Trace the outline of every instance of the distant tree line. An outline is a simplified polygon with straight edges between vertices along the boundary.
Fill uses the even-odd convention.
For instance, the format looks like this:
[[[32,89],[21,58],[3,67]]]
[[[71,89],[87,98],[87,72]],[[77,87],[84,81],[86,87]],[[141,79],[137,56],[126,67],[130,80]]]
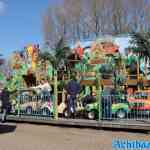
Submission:
[[[44,24],[44,34],[45,40],[51,47],[55,47],[56,43],[62,38],[69,42],[78,40],[82,39],[95,38],[101,35],[108,34],[115,35],[123,33],[138,32],[144,32],[149,30],[150,24],[150,0],[63,0],[62,2],[49,6],[48,10],[47,10],[43,20]]]

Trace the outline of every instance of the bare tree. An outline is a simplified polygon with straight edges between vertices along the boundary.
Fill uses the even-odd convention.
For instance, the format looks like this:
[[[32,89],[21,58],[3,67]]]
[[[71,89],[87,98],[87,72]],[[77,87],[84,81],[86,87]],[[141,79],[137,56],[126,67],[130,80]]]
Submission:
[[[48,41],[50,43],[51,47],[55,47],[56,43],[62,38],[69,42],[71,41],[75,41],[79,39],[91,37],[97,37],[103,34],[113,34],[128,33],[132,31],[144,31],[149,29],[150,23],[150,2],[147,0],[63,0],[61,3],[53,5],[49,7],[44,18],[44,29],[45,41]]]

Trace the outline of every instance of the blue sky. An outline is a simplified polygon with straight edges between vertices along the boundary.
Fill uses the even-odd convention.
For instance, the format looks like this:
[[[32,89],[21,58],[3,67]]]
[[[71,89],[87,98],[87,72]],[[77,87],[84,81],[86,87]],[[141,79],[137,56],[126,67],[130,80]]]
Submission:
[[[44,40],[42,18],[48,6],[53,4],[55,0],[0,0],[0,53],[1,53],[6,57],[11,54],[12,51],[21,49],[26,45],[30,43],[38,43],[42,44]]]

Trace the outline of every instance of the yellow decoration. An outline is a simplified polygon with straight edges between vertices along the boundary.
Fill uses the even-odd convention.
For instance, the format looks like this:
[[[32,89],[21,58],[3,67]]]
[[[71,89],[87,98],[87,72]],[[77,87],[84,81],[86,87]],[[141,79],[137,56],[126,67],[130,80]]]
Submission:
[[[27,50],[29,56],[32,56],[34,48],[32,45],[28,47]]]
[[[32,55],[32,69],[35,70],[38,62],[38,52],[36,51],[34,51]]]
[[[33,61],[32,62],[32,70],[36,71],[34,70],[36,70],[36,65],[37,63]]]
[[[104,58],[105,56],[103,48],[101,44],[99,43],[94,43],[92,46],[92,53],[93,57],[98,58]]]

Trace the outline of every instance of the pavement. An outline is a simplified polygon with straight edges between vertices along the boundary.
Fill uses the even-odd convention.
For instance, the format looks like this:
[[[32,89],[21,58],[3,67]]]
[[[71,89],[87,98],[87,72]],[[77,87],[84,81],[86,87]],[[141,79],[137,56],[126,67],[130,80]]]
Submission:
[[[3,124],[0,124],[0,150],[113,150],[112,147],[112,141],[116,139],[140,140],[150,140],[150,133],[146,132],[139,132],[134,130],[132,131],[107,130],[103,130],[83,128],[78,128],[58,127],[45,125],[41,125],[22,123],[7,123]]]

